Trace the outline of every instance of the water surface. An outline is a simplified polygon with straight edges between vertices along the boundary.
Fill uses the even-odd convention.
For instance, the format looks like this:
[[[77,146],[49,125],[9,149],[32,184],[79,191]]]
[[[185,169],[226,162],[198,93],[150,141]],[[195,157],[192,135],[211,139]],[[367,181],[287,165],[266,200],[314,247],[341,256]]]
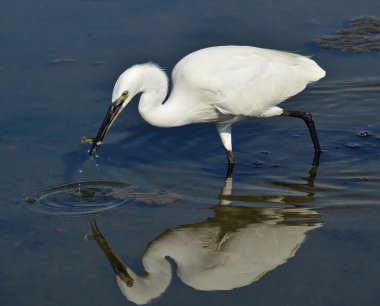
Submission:
[[[349,3],[342,1],[227,1],[221,5],[220,1],[87,1],[83,0],[55,1],[17,1],[3,0],[0,4],[1,101],[0,142],[1,161],[0,250],[0,305],[132,305],[150,300],[159,305],[376,305],[380,298],[378,289],[380,248],[379,169],[380,126],[379,122],[380,64],[378,53],[346,54],[336,50],[322,50],[313,42],[317,37],[334,34],[348,25],[349,20],[362,15],[380,16],[379,1]],[[81,136],[94,136],[108,106],[114,81],[125,68],[136,63],[156,61],[169,73],[178,60],[188,53],[203,47],[226,44],[241,44],[294,51],[313,56],[327,72],[327,77],[301,94],[284,103],[284,108],[313,112],[323,152],[317,169],[311,167],[313,148],[305,124],[296,118],[275,118],[242,122],[233,127],[234,147],[237,162],[232,179],[225,181],[226,159],[214,126],[210,124],[164,129],[149,126],[140,118],[135,102],[121,116],[108,135],[95,164],[87,159],[87,147],[80,143]],[[91,197],[108,195],[89,192],[75,203],[84,214],[47,213],[24,199],[36,192],[64,184],[99,180],[117,182],[138,188],[124,190],[122,205],[101,212],[87,211]],[[130,269],[129,274],[144,275],[147,264],[165,264],[162,281],[166,286],[150,296],[147,287],[132,297],[119,288],[109,259],[95,241],[85,241],[84,236],[93,234],[91,223],[93,218],[112,252]]]

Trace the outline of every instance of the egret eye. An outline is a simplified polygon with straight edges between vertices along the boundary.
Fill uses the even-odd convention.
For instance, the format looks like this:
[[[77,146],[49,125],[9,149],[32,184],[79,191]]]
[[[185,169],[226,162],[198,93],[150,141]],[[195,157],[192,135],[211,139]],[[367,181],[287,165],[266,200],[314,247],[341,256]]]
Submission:
[[[124,98],[127,98],[128,94],[128,91],[124,91],[121,96]]]

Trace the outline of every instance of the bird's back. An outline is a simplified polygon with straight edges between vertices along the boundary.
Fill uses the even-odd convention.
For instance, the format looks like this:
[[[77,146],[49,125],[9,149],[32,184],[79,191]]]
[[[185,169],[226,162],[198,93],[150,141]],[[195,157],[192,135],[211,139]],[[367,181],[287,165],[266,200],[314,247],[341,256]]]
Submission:
[[[173,84],[173,94],[180,93],[192,97],[191,104],[201,107],[212,107],[223,115],[246,116],[259,116],[272,107],[303,90],[307,84],[316,81],[325,76],[325,71],[318,66],[314,61],[307,57],[296,54],[281,51],[245,46],[221,46],[203,49],[190,54],[182,59],[175,67],[172,74]]]

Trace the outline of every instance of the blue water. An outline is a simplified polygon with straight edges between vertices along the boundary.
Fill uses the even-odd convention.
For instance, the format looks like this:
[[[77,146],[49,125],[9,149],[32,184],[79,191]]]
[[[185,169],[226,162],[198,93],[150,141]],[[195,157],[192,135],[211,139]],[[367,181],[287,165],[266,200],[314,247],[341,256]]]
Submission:
[[[154,305],[377,305],[379,300],[380,254],[379,158],[380,140],[379,108],[380,88],[380,58],[378,53],[350,54],[318,48],[312,40],[346,27],[350,19],[363,15],[380,16],[379,1],[253,1],[126,1],[118,0],[18,1],[0,0],[0,7],[0,151],[1,155],[0,234],[0,305],[131,305],[148,302],[152,297]],[[283,104],[285,108],[313,113],[323,151],[318,169],[311,168],[313,149],[306,127],[301,120],[290,118],[254,119],[235,125],[233,131],[235,156],[237,161],[232,180],[225,182],[226,158],[214,126],[208,124],[168,129],[160,129],[147,125],[137,112],[137,103],[132,103],[123,113],[110,131],[95,163],[87,159],[87,146],[80,143],[81,137],[95,134],[108,107],[114,82],[123,70],[136,63],[155,61],[170,73],[176,62],[188,53],[204,47],[229,44],[248,45],[293,51],[312,56],[327,72],[326,78]],[[131,271],[143,276],[147,268],[149,282],[162,287],[154,298],[152,287],[139,287],[144,278],[135,275],[131,292],[124,295],[119,288],[109,261],[95,241],[82,239],[86,234],[91,235],[92,205],[91,196],[82,198],[66,193],[72,204],[48,214],[42,202],[25,202],[26,198],[69,182],[86,182],[95,180],[116,181],[135,188],[123,191],[122,205],[96,215],[96,222],[114,254],[118,255]],[[71,208],[78,209],[78,203],[85,203],[81,214],[69,214]],[[96,205],[105,204],[97,198]],[[370,136],[359,137],[368,131]]]

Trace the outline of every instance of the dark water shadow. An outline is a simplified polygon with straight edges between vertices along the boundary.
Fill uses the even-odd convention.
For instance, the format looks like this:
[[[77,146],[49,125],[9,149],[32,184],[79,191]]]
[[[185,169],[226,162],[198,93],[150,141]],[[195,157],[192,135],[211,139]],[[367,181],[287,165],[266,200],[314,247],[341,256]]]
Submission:
[[[310,204],[321,190],[315,186],[315,182],[317,167],[313,166],[310,171],[305,183],[275,183],[290,189],[302,192],[303,196],[287,196],[233,195],[233,168],[228,172],[218,198],[220,203],[210,208],[214,215],[201,222],[183,225],[165,230],[149,243],[142,257],[142,262],[146,272],[142,275],[137,274],[109,245],[97,224],[97,220],[93,218],[91,222],[92,234],[84,236],[88,240],[95,240],[108,259],[115,273],[120,290],[127,299],[137,304],[145,304],[162,295],[169,286],[172,279],[172,266],[167,259],[174,261],[176,273],[183,283],[197,290],[205,291],[228,290],[245,286],[257,281],[269,272],[286,262],[295,255],[305,241],[308,232],[322,226],[320,215]],[[233,202],[276,204],[263,207],[235,206]]]

